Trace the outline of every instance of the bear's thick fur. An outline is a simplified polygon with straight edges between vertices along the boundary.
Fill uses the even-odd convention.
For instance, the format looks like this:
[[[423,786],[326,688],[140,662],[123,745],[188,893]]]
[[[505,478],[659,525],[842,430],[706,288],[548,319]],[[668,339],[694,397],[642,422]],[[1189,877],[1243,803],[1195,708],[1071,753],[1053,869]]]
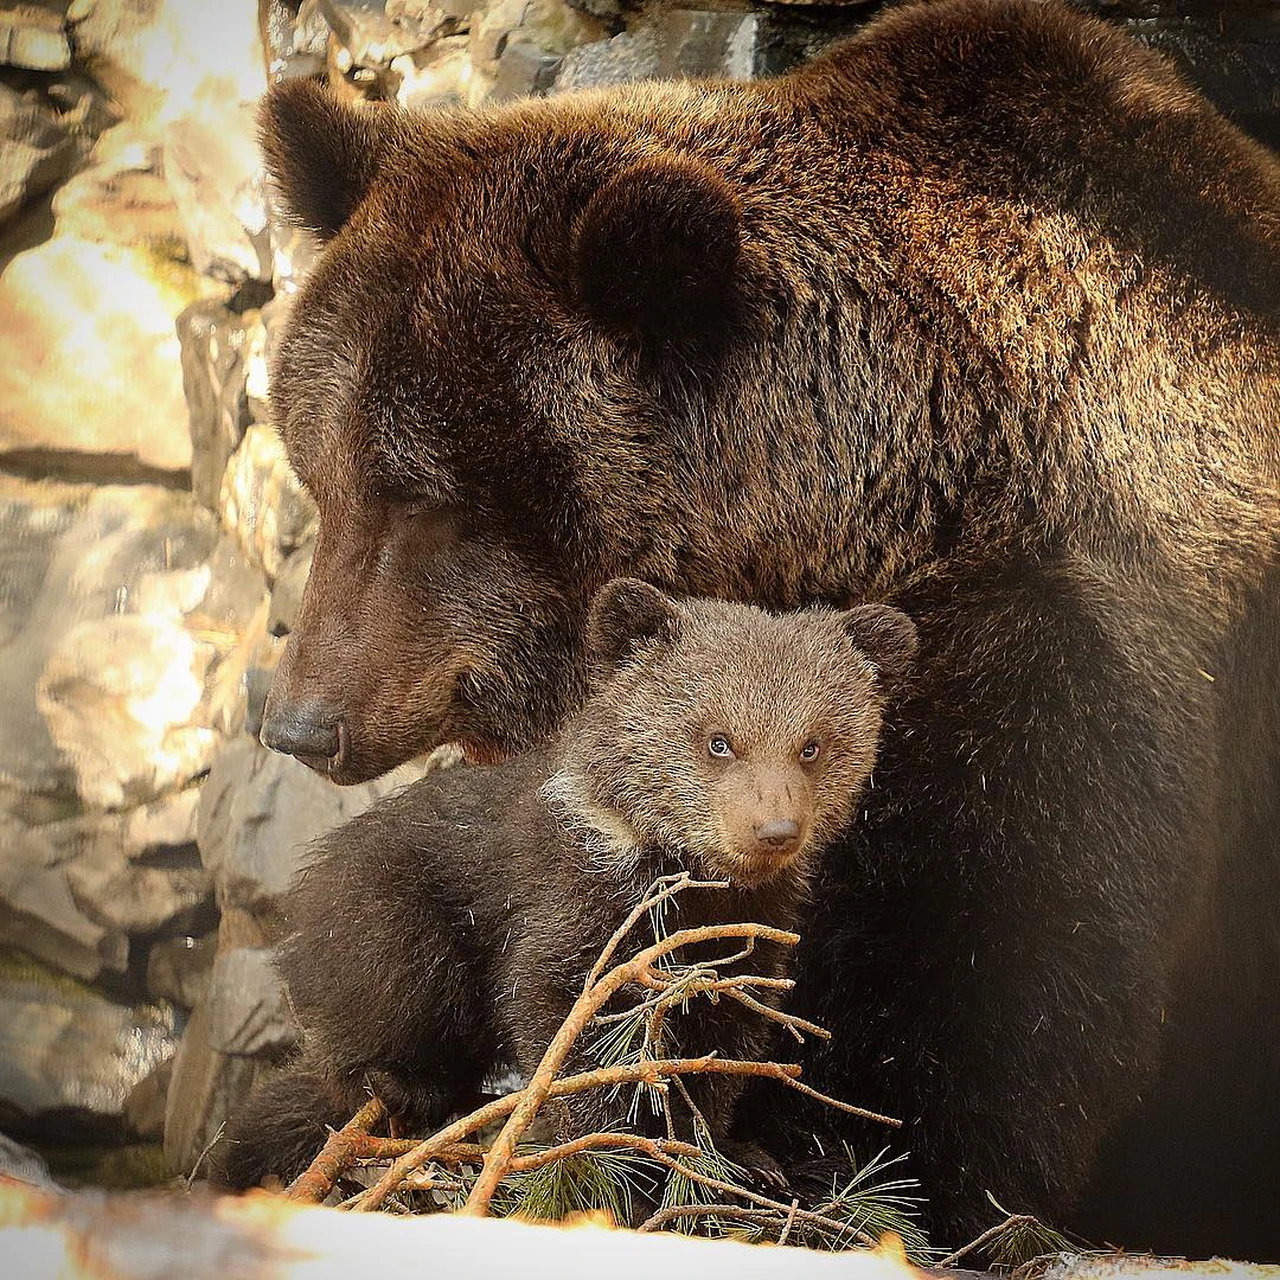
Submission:
[[[505,1062],[531,1077],[619,922],[659,877],[682,871],[729,887],[686,892],[669,912],[668,929],[747,920],[789,930],[800,926],[821,855],[850,823],[874,766],[886,697],[899,684],[916,648],[915,627],[903,614],[880,605],[769,616],[752,607],[715,601],[678,603],[644,583],[623,579],[606,585],[593,607],[587,632],[600,683],[552,751],[532,750],[503,765],[431,775],[323,839],[284,904],[290,930],[279,957],[304,1034],[301,1056],[264,1083],[232,1125],[220,1159],[227,1184],[247,1188],[272,1173],[293,1179],[318,1152],[327,1125],[344,1124],[373,1086],[403,1130],[431,1130]],[[680,1054],[766,1059],[777,1026],[727,998],[672,1017]],[[744,1078],[709,1074],[690,1078],[687,1088],[723,1150]],[[568,1100],[566,1138],[625,1123],[628,1103],[599,1091]],[[785,948],[761,941],[746,960],[721,971],[784,978],[791,965]],[[672,1112],[679,1136],[694,1139],[688,1112],[673,1095]],[[587,1054],[569,1065],[583,1071],[597,1064]],[[715,943],[707,959],[738,949]],[[629,949],[646,945],[639,927]],[[776,989],[760,999],[777,1006]]]
[[[877,789],[821,892],[822,921],[801,955],[814,1016],[836,1032],[809,1067],[824,1088],[914,1119],[910,1140],[943,1239],[991,1222],[986,1196],[1060,1220],[1079,1199],[1103,1142],[1126,1181],[1087,1225],[1132,1247],[1276,1250],[1278,1002],[1277,534],[1280,530],[1280,169],[1149,51],[1056,3],[943,0],[894,10],[806,69],[767,83],[657,83],[429,117],[343,107],[312,84],[282,86],[265,107],[265,151],[288,208],[330,244],[300,296],[274,366],[273,401],[290,458],[321,510],[314,569],[265,715],[264,740],[349,783],[451,738],[486,760],[544,738],[583,698],[582,622],[591,593],[625,572],[675,591],[786,607],[863,598],[892,601],[919,621],[923,654],[915,693],[885,739]],[[1230,1235],[1231,1213],[1257,1231]]]

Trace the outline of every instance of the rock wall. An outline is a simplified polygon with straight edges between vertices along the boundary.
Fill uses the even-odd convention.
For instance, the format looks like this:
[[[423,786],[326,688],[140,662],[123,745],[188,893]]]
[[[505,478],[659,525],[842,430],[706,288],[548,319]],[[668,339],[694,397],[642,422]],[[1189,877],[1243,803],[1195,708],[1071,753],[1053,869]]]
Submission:
[[[272,215],[253,140],[253,102],[270,81],[315,75],[349,99],[384,99],[426,111],[651,77],[772,75],[868,20],[880,3],[708,3],[705,8],[615,0],[266,0],[212,5],[193,0],[47,0],[0,10],[0,659],[0,1128],[65,1156],[67,1144],[160,1142],[169,1172],[191,1173],[262,1063],[289,1049],[295,1033],[269,955],[272,912],[308,841],[428,767],[421,762],[367,787],[341,791],[256,742],[263,700],[307,575],[313,514],[267,421],[267,357],[315,247]],[[1280,10],[1268,0],[1096,0],[1089,5],[1179,58],[1222,108],[1273,146],[1280,141]],[[106,1177],[102,1163],[79,1161],[89,1177]]]

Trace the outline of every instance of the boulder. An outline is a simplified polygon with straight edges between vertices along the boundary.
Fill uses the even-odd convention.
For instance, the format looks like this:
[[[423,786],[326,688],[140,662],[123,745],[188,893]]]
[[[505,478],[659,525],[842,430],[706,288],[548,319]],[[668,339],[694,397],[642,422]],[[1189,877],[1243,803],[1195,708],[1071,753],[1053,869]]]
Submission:
[[[0,224],[5,223],[21,209],[67,176],[76,161],[78,150],[74,136],[52,108],[33,90],[22,93],[0,82]],[[3,21],[0,17],[0,45],[3,41]]]
[[[170,123],[164,133],[164,173],[182,218],[192,263],[202,275],[237,284],[247,280],[270,280],[272,264],[259,151],[256,138],[255,104],[245,103],[235,107],[225,106],[216,113],[192,113]]]
[[[672,9],[631,31],[578,47],[567,54],[554,83],[557,92],[653,78],[708,77],[747,79],[757,72],[757,47],[760,37],[760,19],[757,14],[681,9]]]
[[[78,486],[0,478],[0,573],[7,586],[0,598],[0,704],[5,706],[9,732],[0,737],[0,787],[9,808],[36,825],[86,809],[132,808],[181,787],[208,767],[217,741],[208,720],[206,685],[214,681],[218,662],[235,648],[243,618],[263,601],[261,576],[243,563],[245,554],[221,534],[216,518],[186,494],[152,486]]]
[[[72,895],[63,864],[63,851],[39,829],[31,829],[9,817],[0,814],[0,844],[4,852],[0,860],[0,944],[17,949],[80,978],[94,979],[105,971],[123,971],[128,963],[129,940],[121,929],[107,926],[91,917]]]
[[[194,847],[195,788],[133,811],[73,818],[32,827],[11,816],[0,815],[0,839],[6,855],[0,861],[0,944],[18,949],[74,976],[91,979],[127,968],[130,937],[192,927],[211,914],[211,881],[199,863]]]
[[[120,1131],[124,1126],[124,1105],[134,1088],[177,1050],[179,1024],[176,1009],[163,1003],[118,1004],[83,984],[30,962],[10,958],[0,961],[0,1111],[9,1126],[38,1127],[43,1134]]]
[[[180,1008],[189,1010],[198,1006],[203,1000],[207,991],[217,944],[217,933],[210,932],[199,937],[183,934],[163,939],[153,944],[148,953],[145,982],[147,993],[155,998],[168,1000]]]
[[[100,478],[183,471],[190,465],[190,443],[174,319],[202,288],[192,273],[152,245],[100,243],[68,231],[13,255],[0,278],[0,414],[0,454],[82,454],[78,472]]]
[[[166,1098],[164,1125],[164,1154],[169,1167],[176,1173],[191,1177],[208,1170],[206,1162],[232,1109],[247,1093],[255,1077],[256,1067],[253,1059],[219,1053],[209,1045],[207,1017],[202,1009],[196,1009],[188,1021],[175,1057]]]
[[[44,1158],[36,1152],[18,1143],[4,1134],[0,1134],[0,1179],[6,1178],[48,1190],[57,1190]]]
[[[37,683],[36,702],[48,730],[63,759],[69,763],[78,797],[87,805],[108,809],[143,801],[182,786],[209,768],[220,737],[198,719],[213,655],[212,648],[186,630],[180,616],[138,615],[85,620],[68,631],[49,657]]]
[[[403,787],[424,773],[425,762],[410,762],[382,778],[358,786],[337,788],[291,757],[271,752],[246,735],[232,740],[220,752],[202,789],[198,825],[198,842],[204,865],[212,873],[221,908],[240,907],[250,911],[269,910],[289,885],[303,861],[307,844],[364,810],[380,796]]]
[[[192,491],[204,505],[218,510],[223,476],[230,458],[242,440],[250,421],[246,391],[246,366],[250,335],[250,322],[215,299],[194,302],[177,317],[176,327],[181,347],[182,378],[189,418],[192,457],[191,468]]]
[[[44,72],[60,72],[71,66],[72,52],[65,25],[65,4],[54,7],[28,3],[0,10],[0,64],[16,68]]]
[[[277,432],[266,424],[253,424],[246,433],[243,441],[229,461],[222,482],[220,503],[225,524],[243,546],[261,565],[269,578],[274,578],[280,571],[287,556],[307,539],[315,527],[315,505],[291,469]]]
[[[236,947],[220,952],[215,959],[202,1009],[208,1021],[207,1039],[212,1049],[224,1054],[250,1056],[278,1054],[297,1042],[298,1028],[292,1016],[284,983],[274,966],[272,950],[262,947]]]

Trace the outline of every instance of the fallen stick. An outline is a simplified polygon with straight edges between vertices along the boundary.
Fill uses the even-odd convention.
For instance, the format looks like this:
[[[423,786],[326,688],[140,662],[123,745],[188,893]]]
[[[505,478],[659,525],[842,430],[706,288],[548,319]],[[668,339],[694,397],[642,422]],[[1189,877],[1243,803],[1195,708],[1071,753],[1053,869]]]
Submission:
[[[308,1168],[286,1189],[286,1195],[292,1200],[309,1203],[320,1203],[327,1197],[337,1180],[353,1160],[352,1147],[358,1140],[369,1136],[368,1131],[386,1118],[386,1109],[377,1096],[369,1099],[341,1129],[331,1133],[321,1152]]]

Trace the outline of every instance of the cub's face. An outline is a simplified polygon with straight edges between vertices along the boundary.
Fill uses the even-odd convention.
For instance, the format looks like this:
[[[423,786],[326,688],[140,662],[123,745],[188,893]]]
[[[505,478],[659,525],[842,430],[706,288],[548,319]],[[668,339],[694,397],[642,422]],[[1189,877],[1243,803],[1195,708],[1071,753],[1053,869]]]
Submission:
[[[345,783],[367,779],[443,741],[459,740],[474,759],[496,758],[547,736],[581,696],[583,615],[591,592],[618,564],[627,565],[659,536],[651,470],[662,470],[652,442],[638,459],[606,442],[651,436],[653,376],[659,346],[727,315],[738,246],[738,210],[722,179],[677,155],[654,158],[623,128],[594,137],[566,106],[535,104],[492,114],[423,115],[343,106],[312,84],[295,83],[272,92],[263,114],[263,138],[269,167],[287,212],[326,241],[325,251],[295,301],[272,367],[272,412],[292,464],[319,509],[319,537],[303,601],[265,709],[262,741]]]
[[[655,843],[690,853],[703,873],[748,885],[762,883],[820,849],[846,825],[875,764],[885,696],[909,664],[916,645],[915,627],[902,613],[879,605],[846,611],[814,610],[774,617],[747,606],[711,601],[676,602],[646,584],[626,579],[607,584],[592,609],[589,640],[603,680],[569,737],[567,771],[576,782],[584,817],[618,843]]]

